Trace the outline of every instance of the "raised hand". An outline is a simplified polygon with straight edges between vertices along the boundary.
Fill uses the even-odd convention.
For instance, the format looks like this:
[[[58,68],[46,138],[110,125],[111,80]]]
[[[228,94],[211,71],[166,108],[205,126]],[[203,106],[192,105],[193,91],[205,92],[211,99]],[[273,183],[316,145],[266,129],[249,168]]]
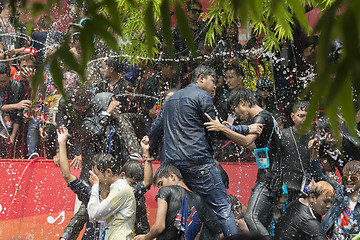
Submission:
[[[225,127],[224,125],[220,123],[219,118],[218,120],[217,116],[215,120],[210,117],[206,112],[205,115],[209,120],[209,122],[205,122],[204,125],[206,126],[207,130],[212,131],[223,131],[221,130]]]
[[[68,138],[69,135],[68,130],[66,127],[59,127],[61,128],[57,129],[58,143],[61,144],[66,144],[66,142]]]

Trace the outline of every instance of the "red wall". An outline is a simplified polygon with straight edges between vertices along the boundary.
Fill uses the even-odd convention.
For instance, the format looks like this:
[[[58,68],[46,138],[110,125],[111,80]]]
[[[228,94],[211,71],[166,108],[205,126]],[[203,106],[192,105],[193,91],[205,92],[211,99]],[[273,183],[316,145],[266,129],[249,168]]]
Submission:
[[[8,160],[0,159],[0,185],[1,189],[0,208],[0,240],[21,239],[58,239],[61,234],[73,215],[73,211],[75,199],[75,195],[67,186],[61,175],[60,169],[54,165],[51,160],[40,159],[29,166],[22,179],[19,190],[15,198],[14,197],[16,186],[25,168],[30,162],[30,160]],[[222,166],[228,174],[230,179],[230,187],[229,192],[238,196],[239,200],[246,205],[256,178],[257,168],[253,163],[223,163]],[[146,194],[148,210],[148,216],[150,224],[154,224],[157,205],[154,197],[159,189],[152,187],[150,191]],[[159,162],[153,162],[154,172],[159,165]],[[73,170],[73,175],[79,176],[79,170]]]

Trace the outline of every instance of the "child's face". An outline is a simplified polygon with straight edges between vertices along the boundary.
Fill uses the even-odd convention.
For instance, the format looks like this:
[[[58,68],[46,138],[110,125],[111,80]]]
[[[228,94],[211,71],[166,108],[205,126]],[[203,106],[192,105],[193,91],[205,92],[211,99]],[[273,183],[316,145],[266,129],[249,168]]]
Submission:
[[[291,113],[291,117],[293,121],[295,126],[298,128],[300,128],[305,120],[306,120],[307,112],[300,109],[298,109],[295,113]]]
[[[159,188],[164,187],[162,186],[166,186],[175,185],[173,181],[168,177],[168,178],[163,177],[158,179],[157,179],[155,183],[155,185]]]

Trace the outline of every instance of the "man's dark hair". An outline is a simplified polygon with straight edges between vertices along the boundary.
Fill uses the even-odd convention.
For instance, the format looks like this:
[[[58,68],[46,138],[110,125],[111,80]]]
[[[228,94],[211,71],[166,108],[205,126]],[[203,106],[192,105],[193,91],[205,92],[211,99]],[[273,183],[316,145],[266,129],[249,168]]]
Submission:
[[[196,4],[200,6],[202,10],[202,3],[198,0],[190,0],[186,2],[186,9],[187,11],[191,10],[191,6]]]
[[[232,194],[228,194],[229,200],[230,200],[231,208],[233,212],[236,211],[236,208],[239,207],[242,209],[243,207],[242,203],[240,202],[236,196]]]
[[[143,165],[139,162],[135,160],[128,160],[124,165],[121,171],[125,173],[126,178],[132,178],[136,181],[139,182],[144,180],[144,169]]]
[[[207,76],[211,76],[215,79],[216,79],[216,75],[215,71],[211,68],[207,66],[203,65],[199,65],[194,71],[193,76],[192,83],[196,83],[200,75],[204,75],[205,78],[209,77]]]
[[[123,73],[126,67],[125,64],[120,61],[119,57],[110,57],[106,60],[106,64],[109,68],[112,67],[119,73]]]
[[[178,168],[177,168],[171,164],[165,163],[167,164],[162,164],[156,171],[154,175],[153,181],[155,184],[157,180],[164,177],[164,178],[168,178],[169,177],[171,172],[175,174],[179,179],[180,180],[182,180],[183,179],[181,174]]]
[[[294,113],[295,113],[299,110],[303,111],[307,111],[309,106],[309,102],[305,101],[300,101],[302,102],[298,102],[297,104],[294,104],[292,111]]]
[[[4,7],[5,9],[6,4],[7,4],[11,1],[9,0],[1,0],[0,3],[0,12],[3,11]]]
[[[73,104],[78,105],[82,105],[82,106],[91,104],[93,100],[93,95],[88,89],[84,88],[80,88],[75,91],[75,93],[73,99],[71,99],[73,103]]]
[[[100,172],[104,173],[108,168],[111,169],[113,174],[119,176],[121,172],[121,161],[119,161],[109,154],[101,153],[102,154],[98,154],[94,155],[92,161],[93,161],[93,165],[97,167],[97,168]]]
[[[51,17],[47,15],[44,15],[40,17],[37,23],[38,27],[40,27],[42,29],[49,29],[51,25],[51,21],[52,21]]]
[[[245,76],[243,71],[241,67],[239,65],[235,64],[230,64],[226,67],[226,71],[229,71],[234,70],[237,76],[243,76],[243,77]]]
[[[0,62],[0,74],[7,74],[5,75],[10,76],[11,68],[10,70],[10,65],[6,62]]]
[[[319,118],[317,122],[317,129],[320,130],[318,131],[323,130],[327,132],[331,131],[331,128],[330,123],[328,117],[324,116],[323,116]]]
[[[244,101],[244,102],[249,104],[249,107],[251,107],[258,104],[254,93],[250,90],[248,89],[243,88],[239,89],[236,89],[232,90],[230,96],[228,100],[230,106],[238,106],[240,102],[240,100]]]

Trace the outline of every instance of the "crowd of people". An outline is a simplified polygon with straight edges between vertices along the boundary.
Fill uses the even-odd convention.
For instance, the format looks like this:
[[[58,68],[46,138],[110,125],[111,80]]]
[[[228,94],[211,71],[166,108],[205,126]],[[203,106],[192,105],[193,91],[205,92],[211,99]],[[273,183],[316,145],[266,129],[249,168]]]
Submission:
[[[308,37],[294,30],[294,42],[282,42],[280,51],[273,54],[263,49],[261,36],[251,35],[245,46],[238,42],[238,26],[235,20],[226,27],[222,36],[216,36],[216,44],[212,47],[205,44],[206,22],[198,19],[203,10],[201,2],[195,0],[186,2],[187,17],[199,55],[199,62],[193,58],[177,26],[173,30],[176,59],[169,59],[162,44],[158,45],[160,54],[154,61],[143,59],[132,65],[124,58],[102,48],[97,50],[97,55],[88,71],[86,83],[81,83],[76,73],[62,64],[63,84],[67,96],[62,96],[47,66],[43,73],[44,80],[34,97],[34,75],[43,61],[62,41],[64,33],[51,30],[49,17],[41,16],[32,34],[27,36],[8,2],[4,0],[1,5],[0,26],[0,157],[9,159],[46,157],[54,160],[69,188],[77,195],[80,205],[59,239],[76,239],[86,223],[86,230],[82,239],[233,239],[240,236],[244,239],[324,239],[340,240],[351,239],[359,234],[360,208],[359,202],[360,176],[360,152],[345,123],[339,118],[340,139],[335,139],[328,118],[320,114],[314,121],[313,127],[304,133],[300,131],[307,115],[309,103],[298,99],[299,94],[316,76],[316,50],[318,38],[313,36]],[[229,181],[239,181],[227,175],[219,161],[256,162],[258,174],[248,203],[242,203],[227,191]],[[68,5],[73,22],[66,33],[71,35],[70,48],[76,60],[82,55],[78,29],[88,20],[85,9],[78,6],[76,1],[69,0]],[[145,194],[153,184],[160,189],[156,197],[158,206],[155,223],[150,227],[147,217]],[[152,159],[161,160],[161,165],[153,176]],[[70,165],[81,170],[79,178],[71,174]],[[156,32],[158,39],[162,41],[161,32]],[[355,120],[358,125],[360,118],[358,113]]]

